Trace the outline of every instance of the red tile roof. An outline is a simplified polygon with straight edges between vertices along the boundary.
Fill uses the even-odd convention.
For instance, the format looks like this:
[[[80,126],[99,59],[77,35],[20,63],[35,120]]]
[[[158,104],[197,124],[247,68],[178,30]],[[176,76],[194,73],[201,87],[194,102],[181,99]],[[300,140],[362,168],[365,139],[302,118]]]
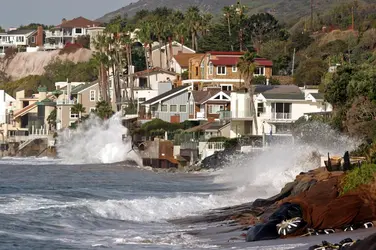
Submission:
[[[214,66],[222,65],[227,66],[234,66],[238,64],[240,57],[235,57],[237,56],[231,57],[221,57],[217,56],[217,58],[211,60]],[[270,60],[263,58],[256,58],[254,61],[256,64],[260,66],[271,67],[273,66],[273,62]]]
[[[256,61],[254,62],[258,64],[258,65],[267,67],[271,67],[273,66],[273,62],[272,61],[265,58],[257,58],[253,61]]]
[[[221,51],[210,51],[208,52],[207,53],[207,54],[216,55],[241,55],[239,56],[244,55],[244,52],[237,52]]]
[[[100,22],[92,21],[81,16],[80,17],[70,20],[67,21],[57,26],[57,28],[76,28],[74,27],[83,28],[100,26],[101,24]]]
[[[214,66],[222,65],[226,66],[230,66],[237,65],[240,57],[218,57],[218,55],[216,59],[212,59],[211,62],[212,62]]]

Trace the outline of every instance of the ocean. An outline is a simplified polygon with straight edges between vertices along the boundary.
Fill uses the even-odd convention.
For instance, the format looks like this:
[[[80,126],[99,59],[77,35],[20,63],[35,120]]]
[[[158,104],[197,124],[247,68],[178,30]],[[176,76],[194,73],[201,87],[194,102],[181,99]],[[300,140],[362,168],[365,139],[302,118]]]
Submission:
[[[294,180],[297,174],[318,167],[318,163],[310,158],[313,151],[318,151],[325,155],[329,150],[327,144],[320,148],[316,145],[281,145],[271,148],[257,156],[244,155],[234,158],[225,166],[213,172],[199,173],[157,173],[138,166],[141,160],[131,149],[130,141],[123,141],[121,135],[128,132],[121,124],[120,116],[116,115],[104,123],[92,117],[75,131],[66,131],[60,134],[57,146],[59,159],[39,158],[4,158],[0,160],[0,250],[23,249],[153,249],[248,249],[293,249],[302,245],[302,240],[286,245],[277,241],[271,243],[274,247],[265,247],[265,242],[255,243],[231,242],[230,238],[241,235],[241,231],[234,231],[229,234],[226,227],[221,228],[226,232],[218,232],[222,229],[204,223],[188,225],[173,223],[170,220],[203,214],[212,209],[242,204],[258,198],[266,198],[278,193],[286,183]],[[330,151],[342,153],[342,149],[357,146],[353,141],[338,135],[333,143],[339,151]],[[204,233],[189,233],[200,231]]]

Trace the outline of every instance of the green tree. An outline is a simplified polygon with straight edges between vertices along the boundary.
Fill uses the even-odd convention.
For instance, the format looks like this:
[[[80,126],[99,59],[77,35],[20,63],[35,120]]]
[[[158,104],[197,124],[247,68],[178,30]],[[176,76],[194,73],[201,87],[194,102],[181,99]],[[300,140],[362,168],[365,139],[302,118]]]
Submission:
[[[300,63],[298,67],[294,76],[295,80],[295,82],[298,86],[313,85],[320,85],[321,81],[321,79],[325,73],[328,69],[328,67],[322,59],[317,58],[313,58],[304,61]]]
[[[56,106],[55,109],[52,111],[51,112],[47,118],[47,121],[50,126],[54,128],[56,128],[56,123],[57,113]]]
[[[105,101],[98,101],[96,105],[96,110],[94,112],[96,115],[102,119],[107,119],[111,117],[114,113],[112,109],[111,104]]]
[[[251,16],[247,21],[246,31],[250,36],[251,40],[256,51],[260,51],[261,45],[269,40],[273,38],[278,38],[281,34],[281,27],[277,20],[271,14],[267,13],[260,13]]]
[[[71,111],[74,114],[78,114],[78,123],[80,123],[82,117],[82,113],[85,113],[86,111],[86,109],[81,103],[77,103],[72,106]]]

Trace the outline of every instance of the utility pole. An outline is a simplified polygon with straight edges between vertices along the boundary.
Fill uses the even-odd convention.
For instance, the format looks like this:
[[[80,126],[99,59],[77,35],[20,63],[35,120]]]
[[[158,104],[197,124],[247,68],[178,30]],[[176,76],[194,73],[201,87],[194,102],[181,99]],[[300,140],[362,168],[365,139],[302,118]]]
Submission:
[[[354,4],[352,7],[352,29],[354,32]]]
[[[294,74],[294,70],[295,58],[296,48],[294,48],[293,53],[292,69],[292,77]]]
[[[310,0],[310,16],[311,20],[310,21],[311,31],[313,31],[313,0]]]

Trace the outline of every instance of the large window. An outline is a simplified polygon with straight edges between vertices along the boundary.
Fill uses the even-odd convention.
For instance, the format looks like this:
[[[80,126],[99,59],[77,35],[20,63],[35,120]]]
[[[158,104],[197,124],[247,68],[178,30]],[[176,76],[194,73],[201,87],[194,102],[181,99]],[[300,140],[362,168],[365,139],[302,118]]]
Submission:
[[[208,113],[211,114],[218,114],[220,110],[221,111],[224,110],[224,105],[209,105],[208,108]]]
[[[170,105],[170,112],[177,112],[177,105]]]
[[[272,103],[272,118],[275,119],[291,119],[292,107],[292,103]]]
[[[94,90],[90,90],[90,101],[92,102],[96,101],[96,91]]]
[[[167,112],[167,104],[163,104],[162,106],[161,104],[161,111],[163,112]]]
[[[190,103],[189,108],[189,114],[193,115],[195,110],[194,108],[194,104],[192,103]]]
[[[208,71],[209,75],[213,75],[213,68],[214,70],[213,63],[211,62],[209,62],[209,67]]]
[[[217,75],[226,75],[226,66],[217,66]]]
[[[265,68],[263,67],[257,67],[255,70],[254,74],[257,75],[265,75]]]
[[[187,110],[186,105],[180,105],[180,112],[186,112]]]
[[[82,34],[82,28],[76,28],[75,33],[80,34]]]

